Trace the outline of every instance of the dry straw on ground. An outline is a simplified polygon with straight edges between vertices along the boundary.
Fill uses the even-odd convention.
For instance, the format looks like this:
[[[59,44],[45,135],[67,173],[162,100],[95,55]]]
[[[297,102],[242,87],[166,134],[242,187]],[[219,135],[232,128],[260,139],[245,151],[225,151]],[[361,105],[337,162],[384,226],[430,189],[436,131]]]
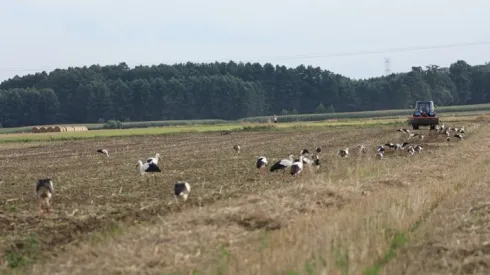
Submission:
[[[149,275],[180,270],[184,274],[197,270],[204,274],[262,274],[283,274],[293,270],[301,274],[361,274],[385,256],[395,236],[411,236],[408,232],[436,203],[482,179],[481,167],[490,143],[485,134],[487,125],[477,129],[478,124],[466,122],[467,140],[447,143],[445,139],[432,136],[423,140],[424,151],[411,157],[388,152],[382,161],[375,160],[373,148],[381,143],[403,141],[402,135],[390,126],[356,129],[352,128],[290,132],[257,133],[169,135],[144,139],[133,137],[110,140],[75,141],[32,147],[28,150],[13,147],[0,157],[0,167],[4,171],[13,171],[1,180],[20,184],[1,184],[0,191],[2,198],[15,200],[3,206],[1,239],[3,248],[10,252],[8,244],[25,238],[32,230],[36,231],[41,250],[47,253],[44,260],[27,269],[36,274],[133,274],[144,272]],[[253,165],[256,156],[266,155],[270,162],[299,152],[304,147],[313,149],[317,146],[323,146],[322,167],[318,174],[307,170],[297,179],[281,173],[259,176]],[[51,176],[60,186],[52,202],[55,212],[51,218],[40,219],[32,211],[32,198],[24,194],[34,180],[42,175]],[[141,178],[134,167],[137,161],[157,153],[164,155],[162,175]],[[190,198],[184,208],[175,205],[171,194],[172,184],[182,178],[194,185]],[[341,159],[335,156],[336,151],[347,146],[352,148],[362,143],[372,149],[366,156]],[[101,147],[108,148],[115,158],[103,158],[92,152]],[[27,166],[13,170],[15,160],[25,161]],[[232,148],[234,144],[240,144],[242,152],[237,156]],[[474,147],[471,140],[481,140],[482,147]],[[402,274],[403,265],[390,274]],[[55,149],[59,153],[55,156],[50,152]]]

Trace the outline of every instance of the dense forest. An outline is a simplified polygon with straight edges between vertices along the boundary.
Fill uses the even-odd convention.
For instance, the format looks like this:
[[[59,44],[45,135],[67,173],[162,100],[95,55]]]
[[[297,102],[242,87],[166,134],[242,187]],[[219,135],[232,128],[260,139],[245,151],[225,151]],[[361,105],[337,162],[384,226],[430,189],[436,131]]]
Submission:
[[[302,65],[295,68],[255,63],[217,63],[201,64],[191,63],[170,65],[140,66],[131,69],[124,62],[118,65],[81,67],[55,70],[49,73],[44,72],[8,79],[0,84],[0,125],[4,127],[62,123],[83,123],[102,122],[112,119],[126,121],[204,119],[221,119],[230,120],[245,117],[278,114],[340,112],[409,108],[416,100],[431,99],[439,106],[473,104],[490,102],[490,64],[472,66],[460,60],[445,68],[432,65],[424,67],[413,67],[410,72],[360,80],[356,80],[316,67]]]

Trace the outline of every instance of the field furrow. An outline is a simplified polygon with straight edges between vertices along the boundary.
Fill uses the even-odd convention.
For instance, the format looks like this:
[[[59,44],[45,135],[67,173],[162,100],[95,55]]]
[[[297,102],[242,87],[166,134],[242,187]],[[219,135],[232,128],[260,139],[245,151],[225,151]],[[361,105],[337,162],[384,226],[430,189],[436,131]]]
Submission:
[[[403,152],[388,151],[382,161],[374,159],[374,147],[387,142],[403,142],[407,137],[392,126],[366,127],[334,127],[319,129],[266,132],[239,132],[223,136],[218,133],[195,133],[145,137],[138,136],[121,138],[38,143],[23,147],[9,145],[0,150],[0,168],[4,172],[0,181],[0,193],[5,202],[0,209],[0,243],[5,263],[22,265],[30,261],[38,261],[31,270],[37,273],[66,274],[128,274],[132,273],[159,274],[163,271],[182,271],[184,275],[193,270],[212,274],[219,269],[226,274],[283,274],[287,271],[300,271],[315,262],[314,269],[349,274],[359,274],[383,256],[390,244],[393,233],[411,226],[443,193],[438,186],[473,171],[461,165],[461,159],[472,165],[479,159],[471,157],[471,139],[480,137],[485,128],[466,122],[469,140],[446,142],[444,137],[430,135],[428,130],[418,131],[427,137],[423,140],[415,139],[409,142],[423,144],[422,153],[411,156]],[[307,168],[298,179],[282,172],[260,175],[254,165],[257,156],[265,155],[270,163],[306,148],[313,152],[316,146],[322,146],[321,168],[316,172]],[[50,177],[55,181],[54,214],[42,216],[35,212],[34,183],[39,177]],[[138,159],[143,160],[159,152],[163,158],[160,163],[163,173],[141,177],[135,167]],[[192,186],[191,196],[184,206],[175,205],[172,193],[173,183],[178,180],[188,180]],[[342,160],[335,152],[346,147],[351,149],[351,156]],[[358,156],[354,148],[362,143],[369,148],[368,154]],[[108,148],[109,158],[94,152],[100,148]],[[231,148],[238,143],[243,151],[237,155]],[[27,248],[29,243],[36,243],[35,254]]]

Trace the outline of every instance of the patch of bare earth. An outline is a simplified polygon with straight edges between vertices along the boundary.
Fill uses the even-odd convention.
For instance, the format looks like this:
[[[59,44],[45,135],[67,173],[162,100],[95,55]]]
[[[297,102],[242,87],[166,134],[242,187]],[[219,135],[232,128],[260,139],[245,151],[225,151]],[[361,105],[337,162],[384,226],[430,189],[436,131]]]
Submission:
[[[385,159],[379,161],[374,158],[374,147],[382,143],[404,141],[402,134],[389,127],[303,132],[247,133],[233,134],[228,137],[209,134],[117,139],[113,141],[92,141],[64,143],[56,148],[66,157],[62,160],[48,155],[49,146],[30,151],[11,151],[12,155],[30,162],[36,172],[25,170],[23,176],[9,175],[9,182],[23,182],[20,187],[7,187],[0,185],[2,197],[19,198],[15,205],[19,210],[9,213],[6,206],[1,214],[7,226],[0,228],[2,234],[9,233],[9,237],[1,237],[5,249],[9,248],[12,242],[33,232],[38,232],[44,258],[27,269],[36,274],[164,274],[170,272],[213,274],[284,274],[288,271],[315,274],[359,274],[385,254],[396,231],[406,230],[448,192],[441,185],[453,186],[471,176],[480,158],[472,158],[472,139],[483,139],[486,126],[476,130],[477,124],[467,125],[469,140],[447,143],[444,138],[428,136],[422,141],[414,140],[424,146],[424,152],[412,156],[402,153],[388,152]],[[253,166],[256,156],[267,155],[270,163],[291,153],[297,155],[302,148],[314,149],[317,145],[323,145],[322,168],[317,172],[306,169],[298,178],[277,173],[260,176]],[[60,187],[55,201],[56,213],[50,218],[40,218],[28,211],[33,199],[20,194],[32,189],[34,179],[40,172],[56,174]],[[140,177],[135,170],[136,161],[154,153],[163,151],[165,172],[148,181]],[[171,195],[172,183],[178,179],[188,180],[193,187],[189,201],[182,207],[175,204]],[[115,152],[116,157],[108,159],[86,153],[104,146]],[[71,169],[69,173],[35,162],[44,159]],[[353,147],[361,143],[371,148],[368,154],[357,157]],[[352,155],[346,159],[338,158],[334,152],[347,146],[351,148]],[[243,153],[237,157],[231,148],[234,143],[241,144]],[[59,232],[65,232],[62,239],[55,239]],[[101,236],[94,238],[94,232],[106,233]],[[9,166],[6,157],[0,166]]]

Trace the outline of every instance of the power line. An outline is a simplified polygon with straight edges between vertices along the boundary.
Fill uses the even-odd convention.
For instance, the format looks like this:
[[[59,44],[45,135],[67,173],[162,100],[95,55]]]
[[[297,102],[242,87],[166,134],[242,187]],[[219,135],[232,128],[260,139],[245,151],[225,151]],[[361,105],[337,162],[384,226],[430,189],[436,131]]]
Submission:
[[[242,62],[253,62],[271,60],[289,60],[306,59],[319,58],[340,57],[345,56],[368,55],[372,55],[385,53],[406,52],[447,48],[467,47],[481,45],[489,45],[490,41],[481,41],[477,42],[473,42],[449,44],[425,46],[418,46],[399,48],[391,48],[374,50],[370,50],[346,52],[341,52],[321,54],[301,54],[285,56],[271,56],[240,59],[236,58],[227,58],[210,60],[196,61],[192,61],[195,63],[207,63],[219,61],[239,60]],[[37,71],[48,70],[51,68],[45,67],[39,68],[0,68],[0,71]],[[144,63],[139,63],[138,65],[144,65]]]
[[[365,55],[386,53],[405,52],[435,49],[448,48],[465,47],[481,45],[486,45],[490,44],[490,41],[481,41],[479,42],[464,43],[448,44],[441,45],[423,46],[419,46],[400,48],[395,48],[372,50],[361,51],[345,52],[341,52],[321,54],[316,54],[308,55],[304,54],[302,55],[280,56],[259,57],[255,58],[251,58],[248,60],[260,60],[264,59],[285,60],[298,59],[321,58],[335,57],[346,56]]]

